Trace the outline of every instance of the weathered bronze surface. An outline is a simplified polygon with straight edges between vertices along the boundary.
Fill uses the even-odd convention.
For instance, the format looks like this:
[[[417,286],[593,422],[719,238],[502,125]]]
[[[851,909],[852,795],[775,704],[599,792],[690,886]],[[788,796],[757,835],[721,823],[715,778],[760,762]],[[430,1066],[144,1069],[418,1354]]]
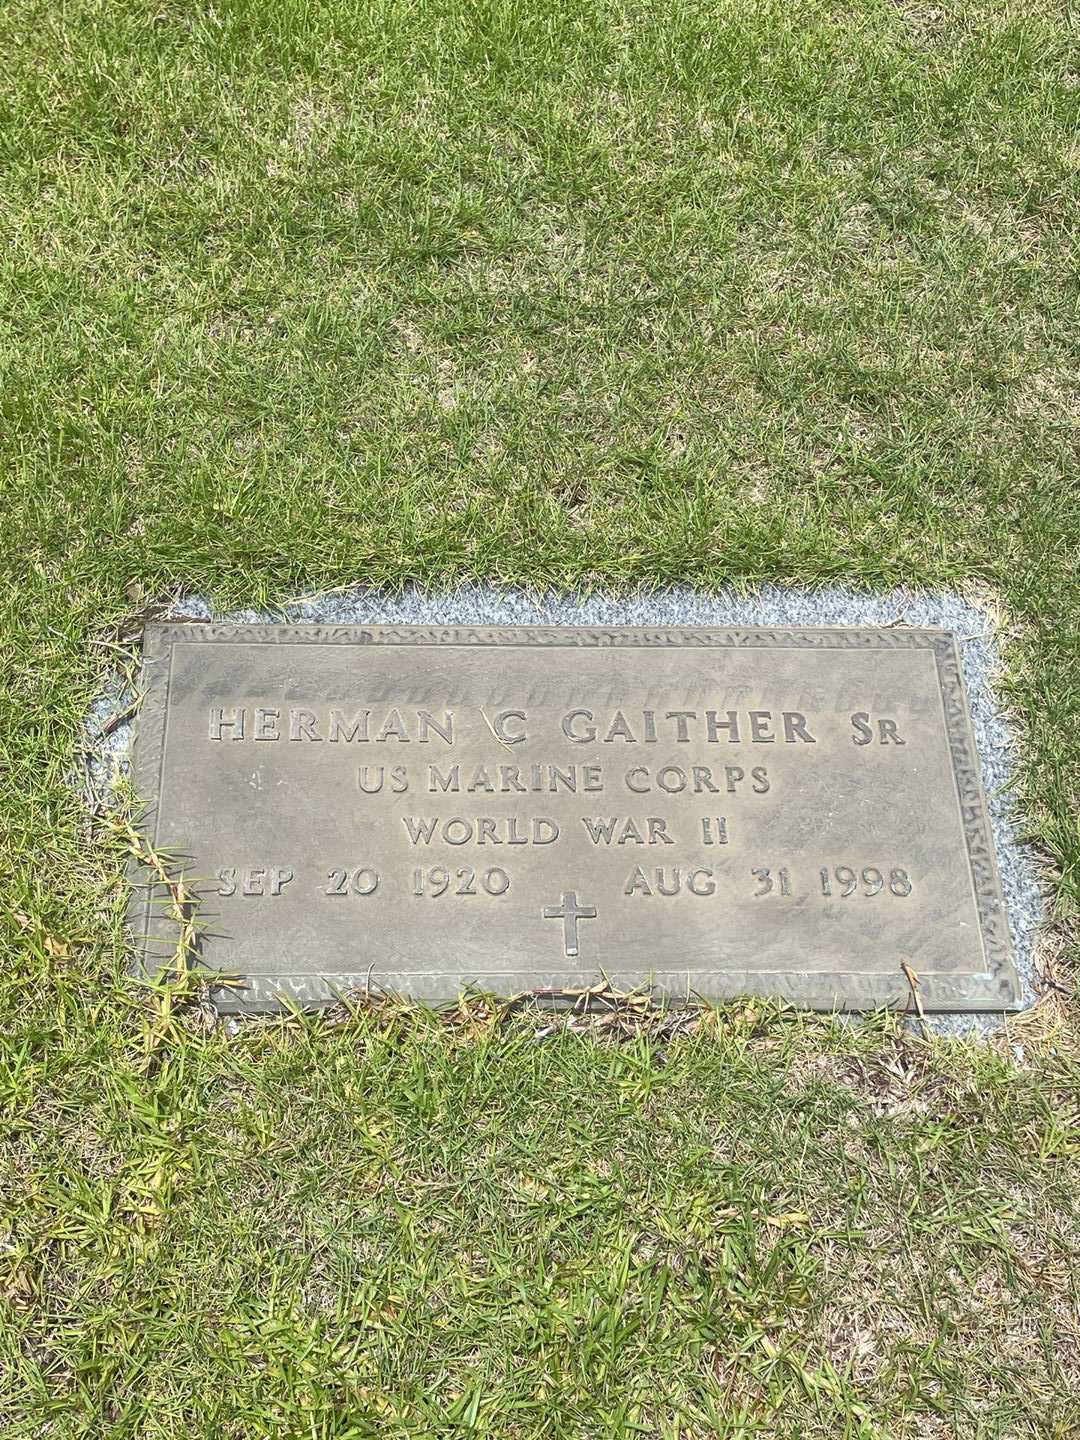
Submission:
[[[665,996],[777,995],[818,1009],[910,1003],[909,965],[927,1010],[1015,1009],[1020,997],[955,643],[947,632],[906,629],[709,630],[149,625],[144,642],[146,696],[139,719],[135,778],[150,842],[180,863],[198,896],[202,962],[245,982],[219,989],[222,1008],[268,1008],[283,994],[305,1005],[363,985],[443,1001],[472,986],[502,994],[577,987],[606,976],[620,988],[646,983]],[[151,971],[167,961],[173,944],[163,896],[141,875],[132,909],[142,962]]]

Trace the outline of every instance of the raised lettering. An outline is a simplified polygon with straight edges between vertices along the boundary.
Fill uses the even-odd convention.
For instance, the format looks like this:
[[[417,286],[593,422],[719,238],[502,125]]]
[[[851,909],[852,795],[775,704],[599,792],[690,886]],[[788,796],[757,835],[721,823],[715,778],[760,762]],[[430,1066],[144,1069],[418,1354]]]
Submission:
[[[616,738],[620,738],[630,743],[636,743],[636,738],[632,732],[624,714],[621,710],[617,710],[609,728],[604,737],[604,743],[610,743]]]
[[[433,731],[448,744],[453,744],[453,713],[449,711],[444,712],[443,721],[438,721],[428,710],[417,710],[418,734],[418,743],[429,743],[429,731]]]
[[[771,731],[772,711],[750,711],[749,715],[751,730],[751,737],[752,743],[775,743],[775,736]]]
[[[852,743],[857,746],[864,746],[873,742],[873,728],[868,724],[869,718],[868,712],[855,712],[850,718],[852,727],[855,733],[852,737]]]
[[[275,741],[280,738],[279,725],[280,712],[279,708],[261,707],[255,708],[254,737],[255,741]]]
[[[308,709],[298,708],[289,711],[289,741],[321,741],[322,737],[317,734],[315,728],[317,721],[316,713]]]
[[[665,766],[657,773],[656,782],[661,789],[670,794],[678,793],[685,789],[688,779],[686,771],[679,766]]]
[[[668,711],[664,718],[676,721],[676,737],[677,743],[689,743],[689,737],[688,720],[697,719],[697,711]]]
[[[783,711],[784,734],[786,743],[794,743],[796,739],[805,743],[816,744],[815,738],[809,733],[805,716],[801,712]]]
[[[364,742],[368,741],[368,729],[370,718],[370,710],[361,710],[347,722],[342,711],[337,709],[331,709],[329,719],[328,742],[344,741],[348,743],[359,741]]]
[[[405,724],[398,709],[394,708],[389,712],[375,737],[376,742],[384,742],[392,738],[396,739],[401,743],[409,743],[410,738],[406,731]]]
[[[482,790],[488,793],[494,793],[495,786],[483,765],[477,767],[471,779],[466,787],[468,793],[474,793],[478,790]]]
[[[582,817],[582,822],[593,844],[597,846],[602,840],[605,845],[610,845],[613,839],[614,829],[617,822],[617,817],[602,819],[598,817]]]
[[[595,741],[597,732],[595,724],[589,723],[584,724],[584,733],[579,733],[574,727],[575,722],[580,718],[587,722],[593,722],[593,712],[586,709],[576,709],[567,713],[562,720],[562,731],[567,738],[574,743],[589,743]]]
[[[449,791],[456,792],[460,791],[460,767],[456,765],[452,766],[444,775],[437,765],[431,764],[429,768],[429,782],[428,789],[433,793],[438,789],[445,793]]]
[[[635,866],[624,888],[624,893],[628,895],[640,892],[646,895],[653,894],[643,870],[640,866]]]
[[[727,740],[732,743],[737,743],[739,739],[738,715],[736,711],[732,710],[725,712],[726,718],[722,720],[718,719],[717,711],[706,710],[705,714],[707,730],[707,739],[709,743],[719,743],[720,737],[719,732],[722,728],[727,731]]]
[[[403,816],[402,820],[407,830],[411,842],[414,846],[422,841],[426,845],[430,844],[438,821],[437,817],[431,819],[408,816]]]
[[[390,768],[391,786],[391,792],[395,794],[400,794],[405,793],[408,789],[408,773],[406,767],[398,765]]]
[[[238,707],[227,714],[222,707],[211,707],[209,719],[209,739],[220,742],[223,738],[223,731],[227,728],[232,730],[231,740],[243,740],[246,711],[244,707]]]
[[[710,768],[705,766],[692,766],[692,774],[694,793],[700,793],[704,790],[714,793],[719,793],[719,789],[712,781]]]
[[[881,718],[879,724],[880,743],[883,745],[891,743],[903,746],[907,743],[900,737],[896,723],[893,719]]]
[[[595,792],[603,790],[603,776],[601,767],[597,765],[585,765],[581,771],[583,779],[582,789],[586,792]]]
[[[526,719],[525,711],[518,710],[502,710],[495,716],[492,725],[495,736],[503,743],[509,745],[521,743],[527,738],[524,727]],[[517,732],[512,732],[507,729],[507,722],[512,720],[521,722],[521,730]]]

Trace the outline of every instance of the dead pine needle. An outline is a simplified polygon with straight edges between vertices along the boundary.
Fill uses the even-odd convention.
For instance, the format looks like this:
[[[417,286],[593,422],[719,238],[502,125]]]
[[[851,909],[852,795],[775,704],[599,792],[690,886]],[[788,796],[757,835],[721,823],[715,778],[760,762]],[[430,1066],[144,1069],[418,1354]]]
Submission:
[[[912,967],[903,961],[901,968],[909,987],[913,1003],[924,1038],[930,1039],[931,1035],[921,998],[919,977]]]

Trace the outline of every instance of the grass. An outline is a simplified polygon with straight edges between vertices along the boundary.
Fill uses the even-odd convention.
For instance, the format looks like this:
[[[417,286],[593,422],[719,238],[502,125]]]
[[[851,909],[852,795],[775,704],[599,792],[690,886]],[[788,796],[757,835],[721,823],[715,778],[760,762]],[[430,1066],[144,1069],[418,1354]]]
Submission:
[[[1076,955],[1062,954],[1056,1001],[999,1047],[978,1049],[734,1005],[673,1036],[661,1020],[585,1035],[493,1021],[480,1006],[444,1021],[391,1009],[332,1026],[294,1020],[225,1033],[189,994],[135,993],[123,982],[123,840],[87,814],[68,783],[87,706],[116,657],[109,643],[145,600],[193,587],[235,606],[351,582],[444,584],[465,577],[554,587],[846,582],[964,587],[1006,616],[1004,696],[1023,734],[1022,815],[1047,864],[1057,948],[1067,952],[1080,901],[1080,524],[1077,497],[1080,44],[1072,5],[1040,3],[671,4],[669,0],[519,4],[234,0],[210,6],[11,2],[0,17],[5,69],[0,98],[0,534],[0,875],[0,1085],[4,1213],[0,1253],[0,1409],[10,1436],[680,1436],[1068,1436],[1080,1429]]]

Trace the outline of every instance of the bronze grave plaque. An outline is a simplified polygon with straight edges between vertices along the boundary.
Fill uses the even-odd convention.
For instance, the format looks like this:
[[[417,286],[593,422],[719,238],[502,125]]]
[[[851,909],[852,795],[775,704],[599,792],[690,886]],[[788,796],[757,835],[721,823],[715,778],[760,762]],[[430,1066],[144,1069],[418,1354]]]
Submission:
[[[577,988],[606,976],[618,988],[646,985],[667,998],[775,995],[808,1007],[864,1009],[910,1001],[903,965],[916,972],[926,1010],[1009,1010],[1020,998],[955,640],[945,631],[910,629],[608,629],[181,624],[147,626],[134,778],[149,842],[181,868],[198,899],[201,962],[231,977],[216,996],[223,1009],[271,1008],[283,994],[308,1005],[363,986],[445,1001],[470,988],[507,994]],[[165,894],[139,874],[132,908],[141,963],[152,972],[173,954]]]

